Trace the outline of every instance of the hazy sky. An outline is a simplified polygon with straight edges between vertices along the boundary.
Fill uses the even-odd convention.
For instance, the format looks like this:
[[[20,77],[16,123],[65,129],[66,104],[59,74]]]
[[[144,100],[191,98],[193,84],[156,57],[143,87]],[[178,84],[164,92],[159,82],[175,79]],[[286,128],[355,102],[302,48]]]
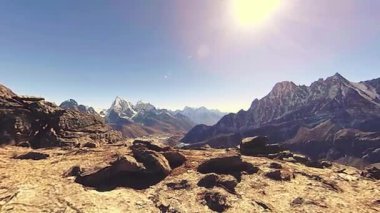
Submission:
[[[232,8],[231,0],[67,0],[63,1],[41,0],[0,0],[0,82],[20,94],[42,96],[57,103],[71,97],[84,104],[107,109],[116,96],[124,97],[134,102],[138,100],[148,101],[159,107],[174,109],[186,106],[204,106],[230,112],[248,108],[252,100],[266,95],[277,81],[290,80],[298,84],[308,84],[321,77],[326,77],[338,72],[350,80],[359,81],[380,77],[380,0],[283,0],[275,9],[268,11],[260,22],[246,26],[239,22]]]

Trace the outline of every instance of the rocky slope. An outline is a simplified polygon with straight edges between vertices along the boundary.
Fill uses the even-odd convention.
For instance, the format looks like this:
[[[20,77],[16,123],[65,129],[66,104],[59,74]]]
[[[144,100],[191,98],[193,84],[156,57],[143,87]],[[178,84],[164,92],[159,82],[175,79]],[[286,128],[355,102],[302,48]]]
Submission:
[[[193,122],[187,117],[181,114],[173,113],[165,109],[158,109],[149,103],[138,102],[135,106],[130,102],[117,97],[110,107],[107,111],[105,116],[106,122],[116,129],[122,131],[124,136],[128,136],[137,137],[145,135],[149,135],[155,133],[183,134],[194,126]]]
[[[286,144],[291,148],[305,153],[316,158],[326,158],[332,160],[351,161],[350,158],[361,164],[375,163],[380,162],[378,155],[380,146],[379,134],[380,130],[380,110],[379,79],[357,83],[351,82],[337,73],[333,76],[316,81],[309,86],[298,86],[292,82],[281,82],[275,85],[271,92],[263,98],[254,100],[250,108],[246,111],[242,110],[236,114],[230,114],[225,116],[214,126],[199,125],[194,128],[181,140],[186,143],[197,143],[209,140],[216,136],[226,134],[236,134],[241,137],[259,135],[266,135],[273,141]]]
[[[16,144],[35,148],[61,146],[75,146],[87,143],[104,143],[113,142],[121,139],[121,135],[117,132],[111,130],[103,121],[100,117],[85,113],[73,110],[65,110],[52,103],[46,101],[42,98],[18,96],[4,86],[0,85],[0,144]]]
[[[211,110],[204,107],[196,108],[186,107],[182,110],[176,110],[175,113],[179,113],[186,116],[192,121],[196,124],[214,125],[215,124],[227,113],[220,112],[219,110]]]
[[[43,149],[39,155],[35,154],[23,157],[30,150],[26,148],[8,146],[0,149],[0,167],[1,171],[0,192],[0,212],[7,212],[380,212],[379,182],[373,175],[380,170],[367,170],[363,172],[352,167],[329,163],[311,164],[309,160],[303,156],[277,150],[257,139],[245,139],[242,151],[251,154],[266,153],[263,157],[245,155],[241,156],[239,150],[233,149],[177,150],[154,143],[142,141],[126,141],[122,143],[111,144],[92,149]],[[30,156],[39,158],[30,159]]]

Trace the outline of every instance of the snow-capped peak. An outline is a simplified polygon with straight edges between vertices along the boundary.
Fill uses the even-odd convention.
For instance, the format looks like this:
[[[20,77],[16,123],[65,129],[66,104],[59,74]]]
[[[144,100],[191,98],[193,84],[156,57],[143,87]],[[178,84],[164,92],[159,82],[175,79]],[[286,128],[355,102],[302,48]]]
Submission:
[[[153,105],[149,103],[145,103],[141,101],[138,101],[135,106],[135,110],[138,112],[143,111],[149,111],[156,110],[156,107]]]
[[[132,103],[123,99],[118,96],[117,96],[114,101],[109,110],[109,112],[112,111],[116,112],[120,117],[129,118],[133,117],[133,116],[138,113],[136,112]]]

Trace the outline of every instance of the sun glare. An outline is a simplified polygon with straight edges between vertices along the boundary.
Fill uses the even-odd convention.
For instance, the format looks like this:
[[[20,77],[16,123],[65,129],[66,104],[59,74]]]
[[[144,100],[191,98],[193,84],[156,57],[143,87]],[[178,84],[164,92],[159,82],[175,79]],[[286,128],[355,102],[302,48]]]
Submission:
[[[260,24],[268,18],[274,11],[280,7],[281,0],[232,0],[232,8],[233,16],[236,20],[237,24],[243,27],[249,27],[256,26]]]

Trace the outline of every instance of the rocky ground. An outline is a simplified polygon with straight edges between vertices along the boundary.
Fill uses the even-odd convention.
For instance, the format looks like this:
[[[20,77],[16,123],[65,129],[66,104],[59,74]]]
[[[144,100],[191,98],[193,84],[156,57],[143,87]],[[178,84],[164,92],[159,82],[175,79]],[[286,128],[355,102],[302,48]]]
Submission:
[[[93,148],[56,148],[33,150],[45,155],[32,155],[37,160],[27,159],[16,159],[32,150],[28,148],[9,146],[0,148],[0,212],[210,212],[214,211],[237,212],[380,212],[380,181],[362,176],[361,171],[354,168],[335,164],[326,168],[314,168],[300,162],[300,157],[271,159],[266,157],[240,156],[240,151],[235,149],[221,150],[212,149],[196,150],[170,150],[140,145],[134,147],[130,141]],[[105,174],[109,179],[118,170],[131,171],[132,166],[139,174],[164,175],[162,180],[152,181],[143,186],[140,182],[153,177],[141,176],[133,176],[138,173],[127,173],[138,179],[128,183],[105,187],[99,187]],[[187,159],[182,165],[173,165],[171,160],[160,159],[160,156],[166,156],[167,152],[179,153]],[[140,156],[146,157],[156,156],[153,168]],[[134,161],[131,156],[135,157],[139,162]],[[126,179],[130,177],[119,176]],[[107,172],[111,167],[111,172]]]

